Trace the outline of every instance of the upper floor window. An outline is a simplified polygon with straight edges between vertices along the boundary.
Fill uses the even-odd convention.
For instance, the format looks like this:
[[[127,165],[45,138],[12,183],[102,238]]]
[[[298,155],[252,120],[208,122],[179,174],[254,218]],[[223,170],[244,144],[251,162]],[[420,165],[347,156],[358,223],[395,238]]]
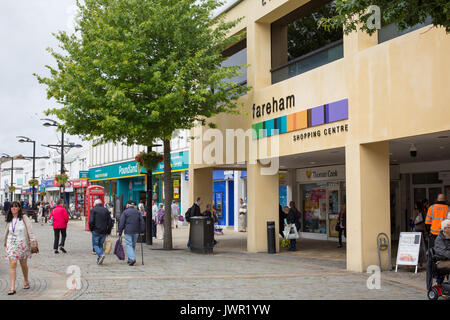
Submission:
[[[378,32],[378,43],[382,43],[395,38],[403,35],[413,31],[432,24],[432,19],[429,15],[425,20],[424,23],[420,23],[408,28],[403,30],[399,30],[397,23],[394,22],[387,24],[381,28]]]
[[[343,58],[343,33],[342,28],[328,31],[318,25],[319,20],[323,17],[328,18],[336,14],[331,1],[327,0],[313,0],[271,24],[271,29],[272,41],[271,45],[272,81],[273,84],[287,79],[311,70],[341,58]]]
[[[234,66],[243,65],[240,69],[241,74],[230,79],[228,81],[241,85],[246,85],[247,81],[247,69],[245,65],[247,64],[247,55],[246,40],[245,38],[240,41],[227,49],[222,53],[226,60],[222,62],[221,66],[224,67],[230,66]]]

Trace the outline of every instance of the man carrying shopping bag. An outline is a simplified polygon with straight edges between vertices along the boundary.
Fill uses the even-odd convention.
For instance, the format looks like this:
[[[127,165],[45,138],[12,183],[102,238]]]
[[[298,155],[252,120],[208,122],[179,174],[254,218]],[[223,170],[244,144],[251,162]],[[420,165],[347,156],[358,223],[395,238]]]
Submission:
[[[105,256],[103,250],[103,245],[105,241],[106,236],[110,234],[113,226],[111,217],[109,212],[102,204],[102,200],[98,199],[94,202],[95,207],[91,209],[89,220],[89,229],[92,233],[92,243],[95,251],[98,257],[97,260],[97,264],[102,264],[104,260]]]
[[[123,213],[119,225],[119,236],[121,237],[122,233],[125,233],[126,248],[128,259],[128,265],[132,266],[136,263],[135,250],[136,244],[139,234],[143,234],[145,231],[145,223],[142,214],[135,208],[136,204],[134,201],[131,200],[127,202],[127,209]]]

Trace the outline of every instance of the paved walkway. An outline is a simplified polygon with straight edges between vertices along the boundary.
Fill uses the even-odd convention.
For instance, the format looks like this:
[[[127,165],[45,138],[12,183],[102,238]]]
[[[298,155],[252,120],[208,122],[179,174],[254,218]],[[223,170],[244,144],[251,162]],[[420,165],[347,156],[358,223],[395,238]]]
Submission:
[[[224,235],[215,236],[219,242],[213,255],[202,255],[191,253],[186,247],[188,227],[173,229],[174,250],[170,251],[162,250],[162,240],[153,240],[153,246],[144,245],[144,265],[141,264],[141,244],[137,245],[137,264],[132,268],[112,255],[108,255],[103,265],[96,265],[96,256],[91,254],[91,238],[89,232],[84,231],[84,222],[70,220],[66,245],[67,254],[54,254],[52,249],[53,233],[51,226],[32,223],[38,239],[41,253],[29,260],[31,290],[24,290],[22,273],[18,266],[17,294],[13,296],[6,296],[9,286],[8,262],[3,258],[4,248],[1,252],[2,258],[0,262],[0,299],[20,300],[45,299],[57,300],[90,299],[211,299],[225,300],[229,299],[310,300],[341,299],[400,299],[415,300],[426,299],[425,280],[425,273],[414,274],[411,270],[400,270],[399,273],[389,272],[382,272],[381,289],[369,290],[366,284],[369,274],[349,272],[345,270],[345,249],[337,249],[335,243],[306,240],[300,240],[298,244],[299,251],[293,252],[284,251],[271,255],[264,253],[254,254],[246,253],[246,234],[224,229]],[[66,283],[69,276],[67,272],[68,266],[78,266],[81,272],[81,286],[79,290],[68,290]],[[5,224],[3,216],[0,220],[0,229],[3,233]]]

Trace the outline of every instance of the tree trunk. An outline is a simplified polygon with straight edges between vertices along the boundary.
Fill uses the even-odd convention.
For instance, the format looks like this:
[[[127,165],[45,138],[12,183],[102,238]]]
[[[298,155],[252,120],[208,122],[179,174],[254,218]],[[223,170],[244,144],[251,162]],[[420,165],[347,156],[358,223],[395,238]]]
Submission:
[[[171,149],[170,144],[170,139],[163,140],[164,156],[164,184],[165,204],[164,227],[164,237],[163,248],[169,250],[173,249],[172,242],[171,215],[171,206],[173,195],[172,181],[171,172],[171,166],[170,151]]]

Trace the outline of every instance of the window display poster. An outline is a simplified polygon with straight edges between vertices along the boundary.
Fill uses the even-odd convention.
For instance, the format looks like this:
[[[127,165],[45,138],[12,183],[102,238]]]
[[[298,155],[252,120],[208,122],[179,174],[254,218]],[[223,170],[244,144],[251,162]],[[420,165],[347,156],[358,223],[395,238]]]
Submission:
[[[173,198],[175,199],[179,199],[180,189],[180,181],[178,180],[173,180]]]
[[[419,254],[421,242],[421,232],[401,232],[398,246],[397,261],[397,265],[411,265],[416,266],[418,263]]]

